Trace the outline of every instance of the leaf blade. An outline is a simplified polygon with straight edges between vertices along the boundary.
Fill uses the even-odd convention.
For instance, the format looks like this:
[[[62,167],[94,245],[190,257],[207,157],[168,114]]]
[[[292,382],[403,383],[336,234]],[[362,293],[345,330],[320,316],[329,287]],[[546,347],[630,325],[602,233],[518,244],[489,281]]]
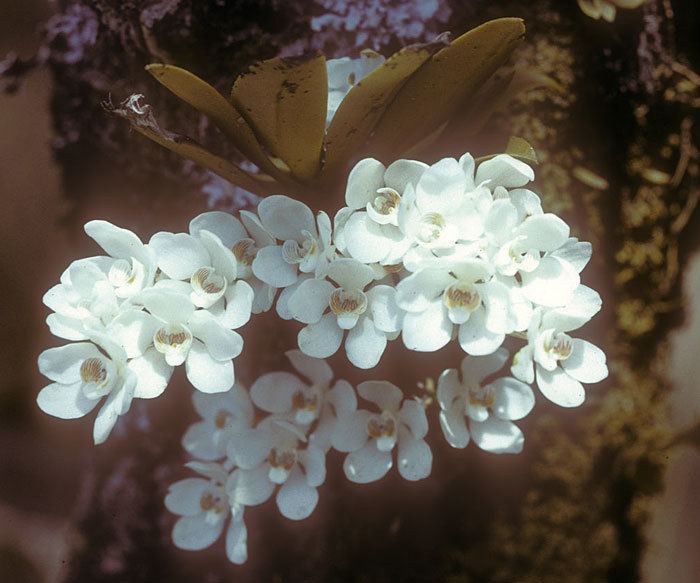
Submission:
[[[295,176],[304,181],[312,179],[319,172],[324,137],[328,90],[325,58],[320,52],[309,56],[298,58],[277,58],[257,63],[235,81],[231,94],[231,101],[252,128],[259,141],[275,156],[282,160]]]
[[[155,63],[146,66],[146,70],[160,83],[181,99],[211,119],[232,141],[238,150],[264,171],[279,176],[279,171],[270,160],[258,141],[253,132],[241,114],[213,87],[189,71],[175,66]]]
[[[384,160],[396,159],[404,151],[433,131],[452,116],[461,104],[477,92],[483,83],[505,62],[524,35],[525,28],[522,20],[517,18],[502,18],[487,22],[461,36],[440,51],[404,84],[379,121],[369,148],[369,154]]]

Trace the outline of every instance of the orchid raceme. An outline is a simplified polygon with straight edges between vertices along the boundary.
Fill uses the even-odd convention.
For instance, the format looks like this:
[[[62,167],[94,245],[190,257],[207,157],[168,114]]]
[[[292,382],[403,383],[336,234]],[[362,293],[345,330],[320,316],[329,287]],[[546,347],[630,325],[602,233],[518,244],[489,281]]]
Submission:
[[[523,161],[503,153],[478,162],[469,153],[430,164],[415,160],[398,160],[386,165],[370,157],[359,161],[347,177],[344,205],[332,218],[291,197],[277,193],[263,198],[255,212],[206,212],[192,219],[187,233],[158,232],[145,244],[133,233],[102,221],[90,221],[85,228],[106,254],[73,262],[44,297],[50,331],[71,343],[44,351],[39,358],[39,370],[52,381],[37,397],[40,408],[52,416],[69,419],[85,416],[100,405],[94,424],[94,443],[102,443],[135,398],[158,398],[180,364],[195,390],[191,399],[200,418],[187,429],[181,444],[194,460],[187,465],[200,475],[173,484],[164,503],[178,517],[172,535],[176,546],[194,551],[211,545],[226,531],[226,554],[233,563],[245,563],[248,553],[244,510],[273,498],[282,516],[302,521],[315,510],[326,476],[326,457],[332,449],[345,454],[343,470],[350,482],[367,483],[382,479],[394,465],[405,480],[423,480],[431,474],[434,447],[428,446],[429,420],[437,416],[448,446],[463,450],[471,441],[488,453],[520,453],[526,440],[517,423],[535,408],[534,384],[546,399],[565,408],[585,402],[584,384],[600,382],[608,375],[605,353],[591,342],[570,336],[601,310],[601,296],[580,281],[593,252],[590,244],[576,238],[563,220],[545,209],[532,187],[535,171]],[[401,337],[405,351],[434,352],[455,341],[465,354],[458,369],[448,368],[439,376],[435,395],[379,379],[362,382],[356,388],[336,375],[324,359],[342,351],[356,369],[373,369],[380,363],[389,343]],[[234,364],[244,353],[244,328],[255,315],[274,309],[279,317],[288,321],[298,345],[285,353],[292,370],[264,372],[246,389],[236,377]],[[328,66],[350,85],[355,64],[342,61]],[[512,359],[504,344],[521,342]]]

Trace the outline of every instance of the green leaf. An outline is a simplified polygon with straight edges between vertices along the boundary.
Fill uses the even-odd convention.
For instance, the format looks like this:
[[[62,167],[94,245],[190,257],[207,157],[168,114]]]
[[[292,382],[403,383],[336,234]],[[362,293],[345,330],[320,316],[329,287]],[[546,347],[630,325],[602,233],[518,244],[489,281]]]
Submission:
[[[539,164],[535,149],[524,139],[513,135],[509,140],[507,145],[504,151],[479,157],[474,160],[479,163],[490,159],[502,153],[507,154],[513,157],[518,158],[528,164]]]
[[[342,102],[335,114],[328,129],[326,140],[326,159],[323,171],[324,176],[330,177],[338,171],[342,171],[355,153],[366,141],[370,133],[390,102],[409,77],[415,73],[444,43],[435,43],[409,46],[392,55],[384,63],[351,89]]]
[[[278,176],[282,173],[270,160],[247,123],[235,107],[230,104],[217,90],[195,75],[179,67],[163,64],[149,64],[145,69],[158,81],[181,99],[211,119],[232,141],[238,150],[264,171]]]
[[[379,121],[368,152],[387,161],[396,159],[404,152],[451,118],[462,105],[467,102],[508,58],[524,35],[525,28],[522,20],[517,18],[503,18],[488,22],[466,33],[438,52],[404,84]]]
[[[253,129],[254,133],[265,147],[282,162],[281,167],[287,166],[294,175],[305,181],[315,177],[320,168],[326,116],[328,88],[325,59],[320,53],[309,56],[294,58],[277,58],[257,63],[235,81],[230,100]]]
[[[513,135],[509,140],[506,148],[505,153],[529,163],[539,164],[539,162],[534,148],[524,139]]]
[[[191,139],[177,134],[165,134],[147,127],[132,124],[133,129],[164,147],[208,169],[232,183],[251,192],[263,196],[279,190],[278,184],[270,177],[266,175],[252,175],[229,161],[210,152]]]

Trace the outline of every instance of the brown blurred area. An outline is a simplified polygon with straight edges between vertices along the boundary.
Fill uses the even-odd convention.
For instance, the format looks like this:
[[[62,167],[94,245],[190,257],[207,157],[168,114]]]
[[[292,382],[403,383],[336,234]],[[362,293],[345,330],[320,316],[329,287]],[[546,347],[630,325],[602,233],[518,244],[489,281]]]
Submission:
[[[2,451],[0,464],[0,580],[10,583],[17,581],[52,581],[60,579],[61,565],[67,552],[68,516],[75,497],[81,456],[72,431],[56,435],[54,422],[36,414],[32,399],[42,382],[34,363],[40,347],[50,341],[43,322],[44,310],[40,310],[42,291],[55,276],[52,271],[66,262],[72,253],[66,234],[58,225],[64,209],[59,192],[59,175],[52,161],[50,146],[51,122],[49,110],[50,80],[48,71],[38,71],[15,96],[0,95],[0,194],[2,198],[2,215],[0,266],[2,292],[1,315],[3,338],[0,348],[0,436]],[[37,28],[50,12],[50,3],[40,0],[4,0],[0,22],[0,55],[12,50],[29,56],[38,46]]]
[[[143,236],[157,223],[162,228],[183,229],[187,219],[202,208],[195,196],[172,205],[153,205],[145,212],[133,203],[141,193],[109,197],[96,190],[80,209],[72,209],[61,195],[61,176],[51,152],[51,75],[46,68],[34,71],[15,95],[0,94],[0,250],[0,268],[2,340],[0,344],[0,551],[0,583],[62,581],[71,547],[80,543],[70,526],[73,511],[79,504],[84,471],[93,452],[91,445],[91,422],[83,419],[69,424],[42,414],[35,406],[35,396],[46,381],[36,369],[36,358],[43,349],[64,343],[50,335],[44,321],[48,312],[41,302],[44,293],[73,259],[98,252],[96,247],[78,226],[90,218],[105,218],[128,226]],[[0,56],[12,51],[28,57],[36,51],[40,43],[39,28],[52,14],[51,0],[1,0],[0,5]],[[108,206],[100,201],[111,200]]]

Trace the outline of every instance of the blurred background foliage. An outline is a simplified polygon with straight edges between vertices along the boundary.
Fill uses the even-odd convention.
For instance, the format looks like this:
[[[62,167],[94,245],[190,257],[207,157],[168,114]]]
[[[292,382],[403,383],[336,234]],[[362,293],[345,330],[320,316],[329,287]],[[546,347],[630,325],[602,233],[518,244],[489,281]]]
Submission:
[[[650,516],[664,487],[664,473],[678,444],[697,441],[700,431],[673,425],[669,413],[669,332],[683,320],[682,273],[698,241],[700,53],[700,13],[694,0],[649,0],[645,2],[569,1],[403,0],[63,0],[53,3],[41,28],[39,51],[7,56],[0,66],[0,85],[21,100],[27,75],[38,67],[51,72],[52,146],[67,204],[60,210],[63,228],[78,232],[84,218],[94,212],[123,217],[143,236],[165,227],[184,228],[187,209],[239,208],[255,200],[224,181],[131,132],[124,121],[106,114],[104,102],[143,92],[165,127],[175,127],[221,154],[236,159],[229,143],[211,126],[155,82],[142,68],[153,60],[173,63],[191,70],[226,94],[234,78],[256,60],[320,49],[329,57],[356,55],[367,46],[388,55],[409,43],[429,41],[445,29],[459,34],[493,17],[523,17],[529,33],[506,70],[526,70],[547,76],[557,83],[521,92],[493,116],[478,138],[460,142],[457,134],[432,155],[496,152],[514,135],[524,137],[538,152],[537,187],[548,209],[563,215],[578,236],[594,243],[594,257],[583,278],[604,297],[604,311],[583,332],[606,349],[612,374],[604,385],[591,388],[585,408],[564,412],[542,402],[524,425],[527,451],[515,458],[489,456],[475,450],[451,451],[434,432],[435,474],[422,484],[405,484],[392,477],[362,489],[347,485],[338,472],[330,472],[317,512],[302,524],[288,524],[267,507],[250,513],[250,563],[241,569],[226,564],[221,547],[194,555],[176,551],[169,542],[170,519],[161,504],[167,484],[181,474],[178,439],[191,418],[186,388],[172,386],[162,403],[138,404],[111,443],[73,463],[78,496],[62,493],[71,534],[65,537],[62,576],[69,581],[278,581],[629,582],[641,579]],[[257,357],[240,375],[247,379],[278,365],[288,337],[272,334],[277,321],[260,317],[246,330],[247,352]],[[8,424],[32,423],[36,386],[3,386],[1,417]],[[0,554],[1,580],[39,580],[36,568],[9,547]],[[433,376],[459,358],[458,350],[431,361],[420,357],[410,367],[414,379]],[[405,365],[396,349],[377,376]],[[70,447],[92,448],[85,431]],[[43,268],[54,280],[63,266],[52,264]]]

